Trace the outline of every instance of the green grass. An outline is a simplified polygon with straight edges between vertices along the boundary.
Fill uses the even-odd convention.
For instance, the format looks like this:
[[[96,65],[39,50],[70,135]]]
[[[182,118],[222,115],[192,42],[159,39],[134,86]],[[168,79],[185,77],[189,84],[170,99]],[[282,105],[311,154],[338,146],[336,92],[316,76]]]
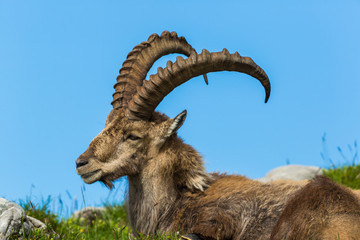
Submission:
[[[359,163],[359,157],[357,141],[355,140],[353,144],[348,144],[346,148],[337,147],[337,152],[341,159],[337,161],[343,164],[335,164],[333,160],[327,150],[327,145],[326,134],[323,135],[322,141],[323,147],[323,151],[320,155],[325,162],[330,163],[330,167],[324,171],[324,175],[328,176],[336,182],[351,188],[356,189],[360,189],[360,165],[355,163]]]
[[[324,171],[324,175],[328,176],[336,182],[354,189],[360,189],[360,165],[358,165],[352,164],[354,165],[347,166],[335,167],[328,169]]]
[[[36,206],[30,201],[21,201],[20,203],[25,210],[27,215],[34,217],[47,224],[47,228],[46,231],[34,230],[27,239],[70,239],[80,239],[113,239],[117,240],[124,239],[128,239],[131,237],[132,231],[126,219],[126,213],[123,206],[115,204],[111,206],[106,204],[105,209],[102,215],[98,216],[90,222],[83,220],[71,218],[65,219],[61,219],[49,210],[49,205],[50,201],[47,201],[38,206],[37,204]],[[143,235],[136,239],[148,240],[146,239],[179,239],[179,235],[173,234],[152,237]]]

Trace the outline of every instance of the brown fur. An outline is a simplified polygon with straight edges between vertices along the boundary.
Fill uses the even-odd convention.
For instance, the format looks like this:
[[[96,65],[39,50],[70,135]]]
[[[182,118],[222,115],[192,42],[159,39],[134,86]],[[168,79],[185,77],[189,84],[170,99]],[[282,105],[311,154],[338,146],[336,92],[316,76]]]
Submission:
[[[347,190],[333,184],[331,188],[325,188],[319,192],[325,194],[312,198],[307,192],[313,188],[320,189],[327,184],[318,184],[319,180],[312,182],[304,187],[305,182],[277,182],[265,184],[252,180],[242,176],[210,174],[205,171],[201,157],[191,146],[186,144],[176,135],[176,131],[181,125],[184,120],[184,113],[174,119],[170,119],[155,112],[151,121],[130,121],[124,115],[123,109],[114,109],[109,115],[105,128],[91,143],[87,151],[77,159],[77,171],[86,183],[92,183],[96,181],[103,181],[107,186],[112,187],[111,182],[123,176],[127,176],[129,181],[128,200],[128,217],[135,232],[150,234],[181,230],[184,233],[196,233],[207,239],[269,239],[272,231],[282,213],[282,219],[293,215],[284,215],[291,210],[284,211],[285,207],[289,209],[292,202],[305,197],[305,208],[314,205],[321,206],[320,210],[314,208],[309,216],[314,218],[314,224],[321,224],[323,215],[327,207],[333,212],[343,212],[347,207],[351,211],[359,211],[357,199]],[[310,228],[320,236],[327,236],[332,231],[329,226],[337,225],[338,221],[345,223],[349,221],[350,214],[340,214],[338,220],[335,215],[330,215],[328,224],[320,228]],[[325,197],[327,193],[334,197],[329,202]],[[287,224],[286,220],[279,220],[278,225]],[[302,215],[302,207],[294,212]],[[341,197],[336,201],[336,196]]]
[[[302,185],[291,185],[283,183],[277,184],[265,184],[251,180],[245,177],[232,175],[228,176],[219,176],[205,191],[196,194],[186,193],[184,205],[181,209],[179,218],[180,226],[190,232],[200,233],[201,235],[215,239],[269,239],[271,230],[284,208],[286,202],[291,196],[291,194],[300,189]]]
[[[289,239],[360,239],[360,203],[358,198],[348,189],[336,184],[326,177],[322,176],[318,176],[303,188],[295,194],[287,204],[285,209],[281,215],[271,235],[271,240]]]

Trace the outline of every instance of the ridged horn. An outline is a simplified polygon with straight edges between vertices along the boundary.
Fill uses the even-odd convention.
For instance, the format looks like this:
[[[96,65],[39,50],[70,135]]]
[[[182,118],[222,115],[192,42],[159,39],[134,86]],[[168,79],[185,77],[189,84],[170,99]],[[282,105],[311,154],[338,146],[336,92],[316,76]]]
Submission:
[[[137,92],[130,101],[125,115],[132,120],[149,120],[151,117],[155,109],[165,96],[170,93],[173,89],[194,77],[211,72],[224,71],[235,71],[247,74],[259,80],[265,89],[265,102],[267,102],[270,95],[270,91],[271,89],[269,80],[265,72],[249,57],[241,57],[239,53],[230,54],[226,48],[221,52],[217,52],[211,53],[204,49],[201,54],[192,54],[186,60],[179,56],[174,64],[169,60],[165,69],[159,68],[157,74],[150,76],[150,80],[145,80],[142,86],[137,88]]]
[[[134,47],[132,51],[127,56],[127,58],[124,62],[117,78],[117,83],[114,85],[115,91],[112,102],[113,108],[126,107],[128,102],[136,91],[136,87],[141,85],[153,63],[162,56],[173,53],[183,54],[189,57],[192,53],[196,53],[190,44],[189,45],[184,37],[178,37],[176,32],[165,31],[159,36],[153,33],[148,39],[148,40]]]

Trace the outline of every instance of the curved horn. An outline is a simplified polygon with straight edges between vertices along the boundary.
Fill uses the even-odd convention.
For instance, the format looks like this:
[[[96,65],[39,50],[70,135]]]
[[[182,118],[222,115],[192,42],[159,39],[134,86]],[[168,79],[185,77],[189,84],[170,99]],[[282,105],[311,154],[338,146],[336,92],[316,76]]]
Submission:
[[[151,75],[149,81],[144,81],[142,86],[137,88],[137,92],[130,101],[125,115],[130,119],[135,120],[149,120],[151,117],[154,110],[166,95],[170,93],[173,89],[194,77],[210,72],[225,71],[235,71],[245,73],[259,80],[265,89],[266,96],[264,101],[267,102],[270,95],[270,82],[264,70],[254,63],[252,59],[248,57],[241,57],[236,51],[234,54],[230,54],[226,48],[221,52],[217,52],[211,53],[204,49],[201,54],[191,54],[190,58],[184,59],[179,56],[174,64],[169,60],[165,69],[159,68],[157,74]]]
[[[148,71],[156,60],[165,55],[172,53],[179,53],[188,56],[192,53],[196,53],[190,44],[188,44],[184,37],[178,37],[176,32],[165,31],[159,36],[153,33],[148,39],[148,40],[134,47],[132,51],[127,55],[127,59],[125,60],[117,78],[117,83],[114,85],[115,91],[112,102],[113,108],[117,108],[127,106],[128,102],[136,91],[136,87],[142,85],[142,82],[145,78]]]

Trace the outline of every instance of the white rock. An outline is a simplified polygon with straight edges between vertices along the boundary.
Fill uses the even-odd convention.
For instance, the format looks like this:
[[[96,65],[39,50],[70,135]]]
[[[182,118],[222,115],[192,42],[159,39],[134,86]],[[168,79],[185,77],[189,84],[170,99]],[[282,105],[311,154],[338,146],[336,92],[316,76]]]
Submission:
[[[18,204],[14,203],[2,198],[0,198],[0,239],[5,239],[11,235],[13,233],[19,233],[22,227],[22,222],[25,218],[25,211]]]
[[[28,222],[31,226],[31,227],[35,228],[44,229],[46,228],[46,225],[42,222],[41,221],[30,216],[26,216],[26,222]]]
[[[323,169],[315,166],[292,165],[291,165],[285,165],[287,166],[282,166],[274,169],[268,172],[264,177],[256,180],[263,182],[268,182],[276,180],[293,180],[297,181],[304,180],[308,180],[313,178],[317,175],[323,175]]]
[[[26,236],[32,228],[39,228],[43,229],[46,227],[45,224],[38,220],[29,216],[26,216],[23,208],[17,204],[13,202],[7,200],[3,198],[0,198],[0,240],[7,239],[10,235],[15,234],[19,236],[19,240],[24,235],[24,230]]]

